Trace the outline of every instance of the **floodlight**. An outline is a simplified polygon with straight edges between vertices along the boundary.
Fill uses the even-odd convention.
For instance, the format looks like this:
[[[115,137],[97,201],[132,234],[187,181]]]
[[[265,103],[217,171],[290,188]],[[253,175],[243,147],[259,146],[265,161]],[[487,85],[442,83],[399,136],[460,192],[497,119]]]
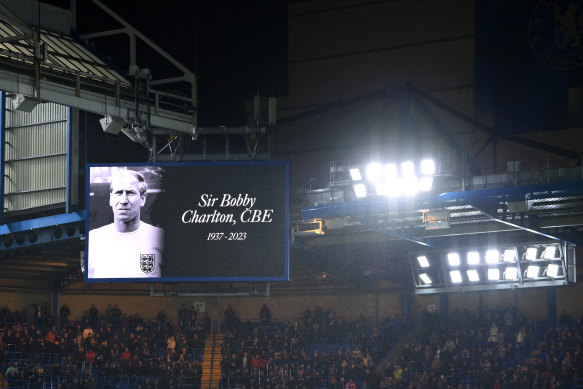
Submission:
[[[539,269],[540,269],[539,266],[533,265],[529,265],[526,272],[526,277],[531,278],[536,278],[538,277]]]
[[[365,185],[361,183],[362,184],[357,184],[353,185],[354,190],[357,198],[362,198],[366,197],[367,193],[366,187]]]
[[[378,163],[374,162],[376,163],[371,163],[367,166],[366,171],[366,175],[368,180],[372,182],[377,182],[383,179],[383,171],[382,166]]]
[[[415,176],[415,167],[414,163],[409,161],[406,161],[401,163],[401,172],[403,177],[406,178],[414,178]]]
[[[435,163],[433,160],[429,159],[425,159],[420,162],[420,170],[422,175],[433,175],[435,172]]]
[[[418,186],[420,191],[430,191],[432,188],[433,181],[433,177],[428,176],[424,176],[419,178]]]
[[[500,270],[497,268],[489,268],[487,272],[487,274],[488,280],[493,281],[499,280],[500,278]]]
[[[476,251],[472,251],[467,253],[467,261],[468,265],[478,265],[480,261],[480,257],[478,252]]]
[[[527,260],[536,260],[537,258],[537,253],[538,249],[535,247],[528,247],[526,251],[525,256]]]
[[[424,282],[422,283],[428,284],[432,284],[432,280],[431,279],[427,273],[423,273],[419,275],[419,278]]]
[[[547,276],[552,277],[558,277],[559,265],[555,264],[549,264],[547,267],[546,272]]]
[[[448,256],[448,262],[450,266],[459,266],[460,264],[460,258],[458,253],[448,253],[447,258]]]
[[[491,250],[487,250],[485,258],[487,263],[492,264],[498,263],[500,256],[499,251],[495,249],[489,249]]]
[[[374,185],[376,194],[380,196],[387,195],[389,194],[390,186],[388,182],[384,181],[380,182],[376,182]]]
[[[507,280],[512,280],[517,279],[518,273],[517,268],[515,267],[507,267],[504,273],[504,278]]]
[[[419,189],[418,186],[418,182],[416,178],[414,177],[407,177],[400,180],[401,192],[405,195],[416,195]]]
[[[126,124],[126,122],[123,118],[107,115],[102,118],[99,121],[104,132],[114,134],[119,134],[122,130]]]
[[[478,272],[474,269],[470,269],[472,270],[468,270],[467,273],[468,279],[472,282],[478,282],[480,279]]]
[[[452,283],[461,283],[462,281],[462,279],[460,271],[456,270],[454,271],[450,271],[450,276]]]
[[[389,163],[384,165],[384,170],[386,178],[390,180],[396,180],[398,177],[398,172],[397,165],[393,163]]]
[[[550,246],[546,247],[541,255],[541,259],[552,259],[556,258],[557,247],[555,246]]]
[[[400,194],[400,190],[398,184],[394,182],[384,181],[380,182],[374,183],[375,187],[375,191],[377,195],[382,196],[396,197]]]
[[[515,262],[515,250],[513,249],[506,249],[504,252],[503,257],[503,261],[506,262]]]
[[[141,144],[149,148],[148,137],[148,130],[144,127],[140,125],[129,124],[120,130],[133,141]]]
[[[401,193],[401,189],[399,185],[399,184],[398,180],[397,182],[387,182],[386,195],[390,197],[398,197]]]
[[[15,110],[26,112],[30,112],[40,103],[39,99],[26,96],[21,94],[17,94],[12,101],[12,105]]]
[[[360,169],[356,168],[351,168],[349,171],[351,178],[354,181],[358,181],[362,180],[362,176],[360,172]]]
[[[417,259],[418,262],[420,267],[426,268],[430,266],[429,262],[426,256],[418,256]]]

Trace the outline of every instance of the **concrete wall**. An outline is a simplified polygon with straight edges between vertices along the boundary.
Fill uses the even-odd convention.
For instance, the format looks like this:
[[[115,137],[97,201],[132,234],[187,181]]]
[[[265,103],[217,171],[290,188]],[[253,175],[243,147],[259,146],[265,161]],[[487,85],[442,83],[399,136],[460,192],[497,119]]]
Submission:
[[[79,319],[94,303],[101,314],[104,314],[108,304],[118,304],[123,314],[132,314],[139,313],[144,319],[155,319],[160,311],[164,311],[169,319],[175,319],[182,305],[190,310],[194,303],[203,303],[205,308],[204,312],[199,312],[198,318],[213,317],[214,306],[216,302],[218,320],[222,323],[224,310],[230,305],[242,321],[258,321],[261,306],[265,304],[269,307],[275,320],[295,320],[308,308],[313,311],[317,308],[334,310],[338,318],[353,319],[363,315],[376,324],[387,318],[401,317],[400,293],[391,292],[367,293],[343,293],[339,291],[323,293],[316,291],[309,294],[292,296],[252,297],[224,297],[201,296],[177,297],[155,297],[145,296],[62,294],[59,298],[59,306],[67,304],[71,310],[71,319]],[[514,306],[515,298],[518,310],[528,318],[541,319],[547,317],[549,291],[545,288],[529,288],[513,291],[470,292],[459,294],[453,293],[447,295],[447,303],[449,311],[466,309],[474,313],[481,308],[485,310]],[[583,291],[583,285],[555,288],[557,317],[564,311],[573,316],[583,316],[583,306],[579,301]],[[3,292],[0,295],[0,308],[5,307],[12,311],[23,310],[31,304],[53,304],[51,294]],[[429,305],[434,305],[438,312],[442,311],[440,295],[414,295],[411,304],[411,312],[414,317],[426,312]]]

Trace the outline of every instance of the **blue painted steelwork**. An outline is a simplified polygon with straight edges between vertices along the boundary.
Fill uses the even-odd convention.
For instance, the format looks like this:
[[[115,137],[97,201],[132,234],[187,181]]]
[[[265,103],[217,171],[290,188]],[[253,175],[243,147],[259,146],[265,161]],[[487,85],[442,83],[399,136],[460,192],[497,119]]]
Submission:
[[[406,209],[413,211],[422,208],[442,207],[443,206],[435,194],[427,193],[422,193],[413,198],[407,198],[389,199],[385,197],[364,198],[349,202],[309,206],[302,209],[302,216],[303,220],[308,221],[319,219],[336,218],[348,216],[376,215],[389,212],[398,213]]]
[[[414,200],[389,200],[385,198],[366,198],[344,203],[326,204],[302,208],[302,218],[307,221],[317,219],[335,218],[347,216],[370,215],[391,211],[402,210],[404,206],[409,209],[422,208],[434,208],[457,205],[492,204],[499,202],[507,202],[545,199],[562,197],[583,196],[583,181],[569,181],[521,186],[442,193],[438,195],[430,194],[419,196]]]
[[[62,214],[15,222],[10,223],[0,226],[0,228],[5,227],[9,233],[15,233],[50,227],[85,221],[85,211],[79,211],[81,212],[68,213]]]
[[[21,221],[0,225],[0,251],[55,242],[72,239],[79,239],[84,235],[85,215],[85,211],[64,214]]]
[[[473,205],[473,207],[489,217],[491,219],[510,226],[518,228],[525,231],[543,236],[550,239],[559,241],[563,240],[562,238],[548,234],[535,228],[525,226],[519,223],[512,222],[508,220],[504,219],[498,218],[495,211],[488,211],[478,206]]]
[[[370,227],[379,229],[384,233],[390,236],[429,247],[433,247],[431,244],[429,239],[419,238],[414,237],[412,233],[406,235],[405,231],[409,229],[400,222],[386,218],[385,220],[382,220],[382,227],[369,223]]]
[[[443,193],[438,196],[439,201],[444,205],[461,205],[478,203],[515,201],[530,200],[536,200],[561,197],[579,196],[583,195],[583,181],[571,181],[567,182],[560,182],[508,187]]]

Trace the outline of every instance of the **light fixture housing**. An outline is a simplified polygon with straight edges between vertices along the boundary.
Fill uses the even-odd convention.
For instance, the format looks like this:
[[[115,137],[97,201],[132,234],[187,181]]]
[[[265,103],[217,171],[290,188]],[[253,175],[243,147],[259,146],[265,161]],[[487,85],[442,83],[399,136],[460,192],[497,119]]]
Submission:
[[[487,272],[487,276],[488,280],[492,281],[496,281],[500,279],[500,269],[496,268],[489,268]]]
[[[362,176],[359,168],[351,168],[349,171],[350,176],[353,181],[360,181],[362,180]]]
[[[516,280],[518,277],[518,271],[516,267],[512,266],[505,268],[504,277],[504,279],[507,280]]]
[[[99,121],[104,132],[114,134],[116,135],[119,134],[127,123],[123,118],[118,117],[109,115],[105,115],[104,117],[99,120]]]
[[[419,277],[424,284],[431,284],[433,283],[430,277],[427,273],[421,273],[419,276]]]
[[[451,267],[455,267],[460,265],[460,258],[458,253],[456,252],[452,252],[447,254],[448,262]]]
[[[555,264],[549,264],[547,267],[546,271],[546,275],[549,277],[557,277],[559,273],[559,265]]]
[[[506,262],[515,262],[515,249],[505,249],[503,255],[503,261]]]
[[[498,250],[494,249],[490,249],[486,251],[485,259],[487,264],[494,264],[498,263],[500,256],[500,254]]]
[[[420,161],[420,171],[422,175],[426,175],[426,176],[435,174],[435,163],[433,160],[429,159],[425,159]]]
[[[460,283],[462,282],[462,278],[461,273],[459,270],[453,270],[455,271],[450,271],[450,278],[453,284],[454,283]]]
[[[367,196],[367,192],[366,185],[361,183],[357,184],[356,184],[353,186],[355,194],[357,198],[363,198]]]
[[[40,100],[36,98],[25,96],[22,94],[17,94],[12,98],[12,103],[13,109],[24,112],[30,113],[40,102]]]
[[[480,256],[479,252],[475,251],[471,251],[467,253],[467,264],[470,265],[478,265],[480,262]]]
[[[476,282],[480,281],[480,278],[478,273],[476,269],[469,269],[471,270],[467,270],[467,275],[470,282]]]
[[[374,183],[381,181],[383,178],[383,169],[380,163],[374,162],[369,164],[368,164],[366,168],[366,176],[368,180]]]
[[[538,248],[536,247],[528,247],[526,250],[525,254],[525,258],[528,260],[536,260],[537,258]]]
[[[540,267],[536,265],[529,265],[526,272],[526,277],[529,278],[537,278],[539,273]]]
[[[423,256],[417,256],[417,260],[420,267],[425,268],[430,267],[430,264],[426,256],[422,255]]]

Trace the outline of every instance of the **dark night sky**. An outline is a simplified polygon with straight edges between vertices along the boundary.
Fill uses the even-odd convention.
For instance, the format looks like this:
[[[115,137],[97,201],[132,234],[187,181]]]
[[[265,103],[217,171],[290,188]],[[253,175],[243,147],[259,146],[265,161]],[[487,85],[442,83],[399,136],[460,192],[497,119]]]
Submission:
[[[236,126],[245,124],[244,102],[259,91],[262,96],[273,95],[277,97],[287,94],[287,0],[258,0],[244,1],[210,0],[183,1],[173,0],[149,2],[134,0],[100,0],[106,5],[196,74],[198,83],[199,126],[215,126],[219,125]],[[78,16],[77,27],[80,34],[117,28],[121,27],[88,0],[77,0]],[[97,47],[127,71],[129,41],[120,35],[113,38],[94,41]],[[159,58],[146,47],[138,44],[138,66],[150,68],[154,79],[178,75],[167,72],[175,68]],[[45,0],[44,2],[69,9],[69,0]]]

